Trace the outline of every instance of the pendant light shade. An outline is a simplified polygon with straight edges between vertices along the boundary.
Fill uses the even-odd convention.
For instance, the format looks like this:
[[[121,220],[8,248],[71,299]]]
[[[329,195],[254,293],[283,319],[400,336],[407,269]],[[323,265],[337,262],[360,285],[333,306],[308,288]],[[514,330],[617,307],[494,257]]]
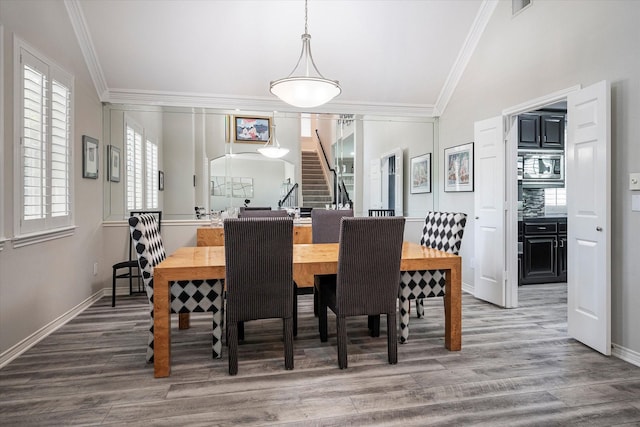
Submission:
[[[270,82],[270,91],[284,102],[293,106],[303,108],[310,108],[322,105],[334,98],[341,93],[341,88],[338,81],[325,78],[318,70],[315,64],[311,53],[310,42],[311,37],[308,33],[307,28],[307,1],[305,0],[305,33],[301,36],[302,40],[302,50],[297,63],[292,72],[287,77]]]
[[[271,135],[269,139],[264,146],[257,149],[258,152],[264,156],[270,158],[280,158],[286,155],[289,151],[289,149],[281,147],[276,137],[275,128],[275,123],[272,126],[272,130]],[[273,120],[275,121],[275,116]],[[271,142],[271,145],[268,143]]]

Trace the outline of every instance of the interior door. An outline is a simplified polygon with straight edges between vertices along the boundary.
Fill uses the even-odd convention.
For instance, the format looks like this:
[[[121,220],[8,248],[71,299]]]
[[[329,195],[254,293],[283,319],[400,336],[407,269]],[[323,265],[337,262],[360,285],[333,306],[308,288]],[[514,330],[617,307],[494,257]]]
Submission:
[[[568,95],[568,124],[566,155],[567,165],[568,244],[568,335],[606,355],[611,354],[611,275],[610,242],[611,238],[610,213],[610,185],[610,89],[608,82],[603,81]]]
[[[502,116],[474,123],[475,153],[474,163],[475,167],[474,180],[475,184],[474,199],[475,219],[474,223],[475,241],[474,251],[475,255],[474,290],[475,297],[488,301],[501,307],[505,306],[505,200],[505,145]]]

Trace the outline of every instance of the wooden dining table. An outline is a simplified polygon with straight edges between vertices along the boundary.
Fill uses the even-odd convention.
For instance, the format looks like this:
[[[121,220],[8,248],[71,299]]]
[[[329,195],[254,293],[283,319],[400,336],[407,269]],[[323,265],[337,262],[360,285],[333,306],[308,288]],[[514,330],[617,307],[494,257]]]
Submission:
[[[225,254],[223,246],[181,247],[154,268],[154,377],[166,377],[170,375],[171,361],[170,300],[169,281],[225,278]],[[445,318],[445,347],[451,351],[461,351],[461,257],[456,255],[424,247],[414,242],[404,242],[402,250],[401,271],[438,269],[446,271]],[[324,244],[294,244],[293,253],[293,273],[294,279],[308,276],[337,273],[339,247],[337,242]],[[366,247],[361,255],[366,257]]]

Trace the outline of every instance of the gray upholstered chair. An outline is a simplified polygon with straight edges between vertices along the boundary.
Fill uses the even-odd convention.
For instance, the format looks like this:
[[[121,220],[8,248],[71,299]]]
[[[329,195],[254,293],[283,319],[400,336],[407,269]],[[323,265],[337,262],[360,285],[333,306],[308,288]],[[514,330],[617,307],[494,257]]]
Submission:
[[[404,343],[408,340],[409,332],[409,306],[411,298],[416,300],[416,313],[418,318],[424,316],[423,298],[445,297],[446,276],[444,271],[436,270],[422,270],[420,271],[402,271],[399,294],[401,320],[400,325],[401,334],[399,342]],[[440,250],[458,255],[467,218],[465,213],[428,212],[425,222],[421,244],[426,247]]]
[[[263,217],[287,217],[289,216],[286,210],[282,209],[276,210],[245,210],[240,212],[239,217],[243,218],[247,218],[254,217],[252,218]]]
[[[295,296],[293,284],[293,220],[289,218],[239,218],[224,220],[227,302],[227,341],[229,357],[229,375],[235,375],[238,370],[238,323],[257,319],[276,318],[283,318],[285,369],[293,369],[293,321]]]
[[[339,241],[340,229],[340,222],[343,217],[354,217],[353,209],[343,210],[329,210],[316,208],[311,211],[312,227],[312,243],[336,243]],[[314,282],[326,280],[330,281],[335,281],[335,275],[314,276]],[[318,316],[318,301],[316,287],[314,285],[314,315]]]
[[[342,218],[339,245],[338,271],[334,282],[324,281],[317,286],[319,301],[319,329],[321,341],[327,342],[327,307],[331,309],[336,315],[338,355],[338,364],[341,369],[347,368],[347,342],[346,317],[362,315],[372,316],[387,315],[388,360],[391,365],[397,363],[397,340],[396,311],[405,218],[401,217],[359,217],[359,218]]]
[[[171,313],[213,312],[212,358],[221,357],[222,343],[221,339],[223,322],[223,282],[219,279],[205,280],[177,281],[170,282]],[[159,225],[154,214],[139,214],[129,218],[130,231],[139,265],[149,302],[150,318],[149,338],[146,358],[148,363],[153,361],[154,351],[153,321],[154,315],[153,296],[154,292],[153,273],[154,267],[167,257],[159,230]]]

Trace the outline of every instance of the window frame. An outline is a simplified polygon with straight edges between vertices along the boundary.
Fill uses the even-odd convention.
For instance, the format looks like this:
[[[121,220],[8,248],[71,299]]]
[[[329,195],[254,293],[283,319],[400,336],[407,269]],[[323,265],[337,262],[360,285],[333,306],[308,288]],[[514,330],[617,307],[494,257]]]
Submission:
[[[14,192],[14,229],[13,246],[17,247],[72,235],[75,229],[74,166],[74,98],[75,92],[73,75],[62,68],[53,61],[18,37],[14,35]],[[66,144],[68,154],[66,166],[68,181],[68,211],[66,215],[52,215],[51,208],[52,202],[50,194],[45,203],[47,211],[42,219],[24,220],[24,190],[23,172],[24,166],[23,149],[24,117],[24,94],[23,90],[24,78],[23,69],[25,63],[32,66],[38,64],[44,67],[47,77],[46,119],[45,126],[47,130],[44,140],[47,147],[46,151],[47,155],[45,167],[49,181],[51,177],[52,165],[51,147],[54,143],[52,116],[52,87],[55,81],[64,86],[68,91],[68,110],[67,121],[68,130]],[[23,56],[28,59],[22,61]]]

